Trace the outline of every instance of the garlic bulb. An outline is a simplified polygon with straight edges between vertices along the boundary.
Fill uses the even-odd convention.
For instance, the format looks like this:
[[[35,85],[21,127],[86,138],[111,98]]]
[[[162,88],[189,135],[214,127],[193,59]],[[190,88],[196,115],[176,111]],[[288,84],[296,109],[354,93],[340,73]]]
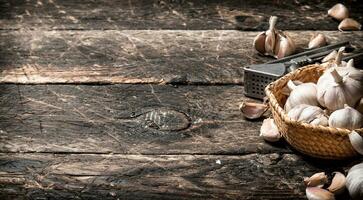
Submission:
[[[347,18],[345,19],[339,24],[338,29],[341,31],[357,31],[361,29],[361,24],[355,20],[350,18]]]
[[[355,200],[362,200],[363,198],[363,163],[361,163],[354,166],[349,170],[346,180],[346,186],[348,190],[351,197]]]
[[[316,106],[318,105],[317,96],[317,89],[315,84],[313,83],[304,83],[297,86],[290,80],[288,83],[288,87],[292,90],[289,97],[288,98],[285,105],[285,110],[288,112],[294,107],[301,104],[304,104]]]
[[[274,54],[274,46],[275,48],[277,29],[276,31],[275,26],[277,21],[277,17],[275,16],[271,16],[270,19],[269,24],[270,22],[269,30],[259,33],[255,38],[253,42],[253,46],[260,54],[265,55],[269,55],[273,56]]]
[[[332,127],[340,128],[344,128],[352,130],[363,127],[363,115],[356,110],[346,105],[344,105],[346,106],[342,109],[337,110],[332,113],[329,118],[329,126]]]
[[[271,16],[269,22],[269,28],[267,31],[259,33],[255,38],[253,42],[253,46],[256,50],[258,52],[263,55],[268,55],[273,56],[277,58],[281,58],[290,55],[295,52],[296,47],[295,44],[291,38],[285,33],[281,31],[278,31],[275,27],[277,21],[277,17],[275,16]]]
[[[347,8],[342,4],[339,3],[335,5],[330,9],[328,11],[328,15],[340,21],[344,19],[349,17],[349,12]]]
[[[327,70],[319,79],[317,83],[317,98],[320,104],[325,107],[332,111],[343,108],[345,104],[354,107],[358,101],[363,97],[363,71],[348,66],[346,67],[335,67]]]
[[[262,136],[264,140],[271,142],[275,142],[279,141],[282,136],[281,135],[273,119],[269,118],[264,120],[260,130],[260,136]]]
[[[326,38],[324,34],[318,33],[320,34],[313,35],[308,45],[308,47],[309,49],[314,48],[325,46],[327,43]]]
[[[291,109],[288,113],[288,116],[292,119],[297,121],[304,122],[314,125],[320,125],[327,126],[328,124],[328,119],[325,115],[324,111],[321,108],[317,106],[313,106],[305,104],[300,104]]]
[[[274,51],[275,57],[279,59],[290,55],[294,53],[296,49],[296,45],[287,33],[279,32],[276,39],[277,39],[276,44]]]

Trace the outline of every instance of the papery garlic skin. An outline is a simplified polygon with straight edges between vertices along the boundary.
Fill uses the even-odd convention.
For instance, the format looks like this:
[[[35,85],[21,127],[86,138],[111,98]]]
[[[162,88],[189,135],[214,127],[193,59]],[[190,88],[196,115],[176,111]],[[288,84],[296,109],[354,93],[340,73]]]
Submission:
[[[363,198],[363,163],[361,163],[354,166],[350,169],[346,178],[346,186],[348,190],[351,197],[355,200],[362,200]]]
[[[298,105],[303,104],[311,105],[316,106],[318,105],[317,96],[317,88],[315,84],[313,83],[304,83],[297,86],[294,86],[294,88],[289,88],[292,90],[285,104],[285,111],[289,112],[292,108]],[[289,81],[289,84],[294,85],[293,83]]]
[[[320,125],[327,126],[328,124],[328,119],[325,115],[325,113],[321,108],[317,106],[313,106],[305,104],[300,104],[291,109],[288,113],[288,116],[293,120],[295,120],[301,122],[305,122],[314,125]]]
[[[363,126],[363,116],[361,113],[354,109],[346,105],[345,104],[345,108],[337,110],[332,113],[329,118],[329,126],[331,127],[340,128],[344,128],[352,130],[360,128]]]
[[[361,99],[363,95],[363,71],[342,67],[342,69],[336,68],[329,69],[320,77],[317,83],[317,98],[320,104],[325,107],[332,111],[343,108],[345,103],[346,104],[353,107],[356,105],[357,101]]]

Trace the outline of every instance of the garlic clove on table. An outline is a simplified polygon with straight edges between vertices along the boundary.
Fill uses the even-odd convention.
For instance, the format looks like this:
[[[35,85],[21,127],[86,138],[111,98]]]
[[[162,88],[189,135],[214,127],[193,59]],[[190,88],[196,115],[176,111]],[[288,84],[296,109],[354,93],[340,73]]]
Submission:
[[[306,190],[306,195],[308,199],[309,200],[335,200],[334,194],[324,189],[317,187],[307,187]]]
[[[362,25],[358,22],[356,20],[349,18],[344,19],[339,25],[338,28],[340,31],[356,31],[361,30]]]
[[[343,5],[343,4],[339,3],[335,5],[330,9],[328,11],[328,15],[336,19],[341,21],[342,20],[349,17],[349,12],[347,8]]]
[[[260,136],[262,136],[264,140],[271,142],[276,142],[280,140],[282,136],[281,135],[273,119],[271,118],[269,118],[264,120],[260,129]]]
[[[326,174],[323,172],[319,172],[321,173],[316,173],[314,174],[310,177],[308,177],[304,178],[304,184],[309,187],[315,187],[320,186],[318,187],[322,186],[328,182],[328,178]]]
[[[320,34],[313,35],[309,42],[308,47],[309,49],[321,47],[326,45],[327,43],[326,38],[324,34],[318,33]]]
[[[268,110],[268,106],[264,104],[259,103],[249,102],[244,101],[239,107],[240,111],[241,111],[245,118],[250,119],[257,119],[261,117],[262,117],[263,114]]]
[[[327,189],[331,192],[335,194],[339,194],[343,193],[346,188],[346,177],[340,172],[333,172],[334,176],[331,184]]]

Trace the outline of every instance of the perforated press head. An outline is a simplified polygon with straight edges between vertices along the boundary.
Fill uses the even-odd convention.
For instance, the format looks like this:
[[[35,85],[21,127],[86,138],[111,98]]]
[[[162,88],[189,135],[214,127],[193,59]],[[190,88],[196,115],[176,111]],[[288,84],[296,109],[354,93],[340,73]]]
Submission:
[[[270,83],[276,80],[284,74],[286,69],[282,63],[277,63],[279,64],[269,64],[268,66],[264,65],[252,65],[245,68],[244,69],[244,92],[246,96],[255,98],[262,99],[265,97],[265,87]]]

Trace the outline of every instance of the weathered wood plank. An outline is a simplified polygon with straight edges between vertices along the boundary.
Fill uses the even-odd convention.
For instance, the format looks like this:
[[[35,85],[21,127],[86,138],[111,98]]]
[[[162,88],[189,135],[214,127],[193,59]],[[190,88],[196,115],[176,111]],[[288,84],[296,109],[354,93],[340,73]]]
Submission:
[[[253,63],[259,63],[269,60],[256,54],[252,48],[252,42],[257,32],[221,31],[0,31],[0,83],[23,83],[27,84],[48,83],[163,83],[192,84],[243,84],[243,66]],[[357,32],[342,33],[336,32],[322,32],[328,36],[330,42],[334,42],[347,39],[352,41],[359,46],[363,46],[363,32]],[[300,47],[306,47],[309,39],[316,32],[305,31],[289,33]]]
[[[163,155],[153,156],[131,155],[79,155],[69,154],[65,155],[39,154],[0,154],[0,199],[118,199],[240,199],[244,200],[251,199],[257,200],[268,199],[290,200],[305,199],[304,192],[305,188],[302,182],[304,176],[308,176],[320,171],[332,172],[337,170],[342,171],[352,163],[318,164],[304,160],[297,155],[289,154],[269,154],[263,155],[253,154],[242,156],[204,155],[173,155],[167,156]]]
[[[183,86],[175,87],[168,85],[106,85],[102,86],[82,85],[4,85],[0,86],[0,148],[0,152],[84,152],[101,153],[110,152],[114,153],[141,154],[237,154],[281,152],[292,152],[286,147],[273,146],[264,142],[258,135],[261,122],[253,122],[244,120],[238,108],[239,103],[245,98],[242,93],[244,87],[238,86]]]
[[[327,16],[327,10],[338,1],[300,1],[280,0],[276,1],[262,0],[232,0],[228,1],[220,0],[165,0],[161,1],[157,0],[132,0],[128,1],[118,0],[105,0],[101,1],[87,0],[23,0],[7,1],[2,0],[0,3],[0,29],[42,29],[54,30],[64,29],[101,30],[110,29],[114,30],[145,29],[158,29],[197,30],[220,29],[263,30],[267,28],[267,24],[268,18],[272,15],[276,15],[281,18],[279,25],[282,29],[297,30],[337,30],[338,23]],[[357,19],[358,21],[363,22],[362,10],[363,6],[355,1],[344,1],[351,12],[351,16]]]

